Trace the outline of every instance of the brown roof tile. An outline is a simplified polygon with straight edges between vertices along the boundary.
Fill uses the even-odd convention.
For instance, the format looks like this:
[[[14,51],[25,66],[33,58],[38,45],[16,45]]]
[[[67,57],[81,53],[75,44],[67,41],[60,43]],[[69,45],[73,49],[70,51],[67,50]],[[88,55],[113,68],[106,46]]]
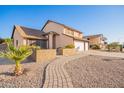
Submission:
[[[30,39],[47,39],[47,38],[43,36],[43,34],[44,32],[37,29],[30,28],[22,26],[15,26],[15,28],[19,31],[22,36],[22,37]]]
[[[45,38],[45,37],[41,35],[45,32],[35,29],[22,26],[20,26],[26,35],[30,36],[34,36],[40,38]]]

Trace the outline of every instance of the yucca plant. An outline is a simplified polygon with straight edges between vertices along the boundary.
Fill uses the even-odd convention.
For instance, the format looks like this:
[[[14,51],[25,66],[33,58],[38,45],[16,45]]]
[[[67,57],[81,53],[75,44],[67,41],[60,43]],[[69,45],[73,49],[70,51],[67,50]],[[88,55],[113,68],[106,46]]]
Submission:
[[[14,46],[11,39],[5,39],[5,43],[7,44],[7,49],[5,51],[1,52],[0,53],[0,57],[2,57],[10,59],[14,61],[16,65],[15,67],[14,74],[17,76],[21,75],[23,73],[21,65],[21,62],[25,60],[27,57],[31,55],[33,51],[32,52],[32,48],[34,48],[34,46],[21,46],[17,48],[15,47]]]

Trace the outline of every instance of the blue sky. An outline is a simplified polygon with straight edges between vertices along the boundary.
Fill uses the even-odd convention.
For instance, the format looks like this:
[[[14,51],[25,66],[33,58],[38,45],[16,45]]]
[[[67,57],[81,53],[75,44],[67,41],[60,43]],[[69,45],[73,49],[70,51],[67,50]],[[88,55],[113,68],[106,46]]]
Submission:
[[[97,34],[101,33],[105,36],[107,37],[109,42],[115,41],[119,41],[124,42],[124,6],[45,6],[41,5],[43,6],[0,6],[0,37],[4,38],[9,37],[11,36],[13,25],[20,25],[38,29],[41,29],[47,20],[51,20],[62,23],[69,26],[81,31],[86,35]]]

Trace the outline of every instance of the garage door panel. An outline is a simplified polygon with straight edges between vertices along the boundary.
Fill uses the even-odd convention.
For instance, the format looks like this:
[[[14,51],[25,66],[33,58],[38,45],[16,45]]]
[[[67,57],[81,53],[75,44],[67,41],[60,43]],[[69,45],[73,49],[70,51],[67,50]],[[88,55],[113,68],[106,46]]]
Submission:
[[[75,48],[79,51],[84,51],[84,42],[78,41],[74,41]]]

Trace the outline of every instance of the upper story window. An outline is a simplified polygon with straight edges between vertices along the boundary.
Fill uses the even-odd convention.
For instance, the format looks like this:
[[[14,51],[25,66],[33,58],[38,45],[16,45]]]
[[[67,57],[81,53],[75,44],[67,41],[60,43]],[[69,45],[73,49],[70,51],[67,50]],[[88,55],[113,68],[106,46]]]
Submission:
[[[83,37],[82,33],[81,33],[67,29],[65,29],[64,32],[64,34],[70,35],[74,37],[82,38]]]
[[[84,37],[83,36],[83,34],[80,34],[80,38]]]
[[[68,30],[64,30],[64,34],[71,35],[72,36],[74,34],[73,31],[66,29]]]
[[[76,37],[80,37],[80,33],[76,32],[73,33],[75,33],[74,36]]]

